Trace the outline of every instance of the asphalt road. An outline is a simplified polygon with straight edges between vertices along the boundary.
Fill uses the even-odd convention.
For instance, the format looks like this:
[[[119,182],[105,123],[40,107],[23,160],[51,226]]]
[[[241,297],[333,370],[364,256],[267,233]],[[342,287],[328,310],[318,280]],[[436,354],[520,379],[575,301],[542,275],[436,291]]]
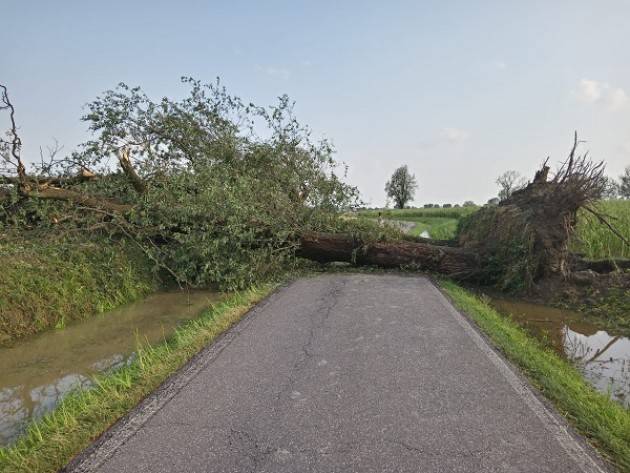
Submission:
[[[547,408],[522,378],[487,343],[426,278],[389,275],[327,275],[299,280],[273,294],[216,344],[208,348],[72,464],[69,472],[500,472],[605,472],[590,448],[568,431],[566,424]]]

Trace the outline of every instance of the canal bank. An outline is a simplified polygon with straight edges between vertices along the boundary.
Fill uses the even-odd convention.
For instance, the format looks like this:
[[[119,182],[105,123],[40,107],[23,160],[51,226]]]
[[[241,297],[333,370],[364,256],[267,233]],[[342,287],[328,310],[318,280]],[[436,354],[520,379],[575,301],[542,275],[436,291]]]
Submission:
[[[609,328],[597,323],[595,318],[586,319],[583,315],[577,312],[516,300],[500,298],[490,298],[489,302],[495,309],[518,324],[543,344],[549,347],[576,367],[590,384],[603,394],[620,403],[626,407],[630,407],[630,338],[624,335],[624,332]]]
[[[88,388],[92,386],[91,375],[109,372],[132,362],[137,349],[143,346],[159,344],[171,336],[176,329],[220,301],[225,295],[212,291],[185,291],[174,290],[155,293],[139,301],[69,324],[63,329],[46,331],[19,341],[10,347],[0,347],[0,446],[8,445],[24,432],[29,423],[40,418],[55,408],[64,396],[77,388]]]

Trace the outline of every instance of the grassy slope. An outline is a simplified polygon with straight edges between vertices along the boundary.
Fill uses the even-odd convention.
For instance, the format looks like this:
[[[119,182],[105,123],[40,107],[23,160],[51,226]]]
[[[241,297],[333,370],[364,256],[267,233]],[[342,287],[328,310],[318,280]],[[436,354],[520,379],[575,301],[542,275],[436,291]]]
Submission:
[[[68,321],[85,317],[97,312],[102,312],[145,295],[156,286],[149,263],[142,253],[130,242],[81,237],[71,241],[36,238],[28,235],[4,235],[0,239],[0,259],[4,262],[0,275],[0,343],[9,342],[14,339],[52,327],[61,327]]]
[[[140,348],[138,356],[131,364],[109,374],[96,376],[96,387],[88,390],[80,390],[66,397],[54,411],[30,427],[28,433],[12,447],[0,449],[0,473],[28,473],[55,472],[86,447],[99,435],[154,390],[170,375],[185,364],[192,356],[241,318],[250,307],[272,291],[274,286],[269,285],[248,291],[234,294],[224,302],[208,310],[197,319],[190,322],[179,329],[166,341],[156,346]]]
[[[440,284],[457,306],[468,314],[506,356],[523,370],[533,384],[549,399],[553,402],[561,413],[602,452],[623,471],[630,472],[630,411],[594,390],[574,367],[550,350],[546,349],[537,341],[528,335],[513,322],[500,315],[487,304],[451,282],[444,281]]]

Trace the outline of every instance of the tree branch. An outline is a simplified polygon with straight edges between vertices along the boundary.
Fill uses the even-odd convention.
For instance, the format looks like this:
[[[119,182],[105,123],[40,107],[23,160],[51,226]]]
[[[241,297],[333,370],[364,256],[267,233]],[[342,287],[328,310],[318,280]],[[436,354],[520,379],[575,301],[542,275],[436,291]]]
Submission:
[[[140,195],[146,192],[146,184],[143,180],[137,173],[134,168],[129,155],[129,149],[127,147],[120,149],[118,156],[121,167],[134,188]]]
[[[120,203],[112,200],[90,196],[71,190],[45,186],[40,186],[33,189],[29,189],[25,191],[24,196],[33,198],[54,200],[71,202],[78,205],[82,205],[104,209],[115,212],[124,213],[130,211],[133,207],[132,205]]]

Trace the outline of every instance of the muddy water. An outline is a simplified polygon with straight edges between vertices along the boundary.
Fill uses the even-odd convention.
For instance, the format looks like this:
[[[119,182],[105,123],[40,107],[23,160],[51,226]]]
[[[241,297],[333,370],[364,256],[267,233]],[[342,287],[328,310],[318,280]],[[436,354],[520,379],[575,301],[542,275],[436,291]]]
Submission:
[[[14,347],[0,348],[0,445],[7,445],[20,434],[31,419],[39,418],[57,404],[63,395],[79,386],[89,386],[91,374],[120,366],[129,360],[138,342],[157,343],[173,332],[177,325],[198,315],[213,302],[220,300],[219,294],[211,291],[174,291],[154,294],[143,300],[68,326],[62,330],[48,331],[20,342]]]
[[[598,390],[610,396],[630,408],[630,338],[603,329],[589,322],[584,321],[584,317],[578,313],[535,304],[499,299],[492,299],[491,304],[503,314],[510,314],[514,320],[575,364],[589,382]]]

